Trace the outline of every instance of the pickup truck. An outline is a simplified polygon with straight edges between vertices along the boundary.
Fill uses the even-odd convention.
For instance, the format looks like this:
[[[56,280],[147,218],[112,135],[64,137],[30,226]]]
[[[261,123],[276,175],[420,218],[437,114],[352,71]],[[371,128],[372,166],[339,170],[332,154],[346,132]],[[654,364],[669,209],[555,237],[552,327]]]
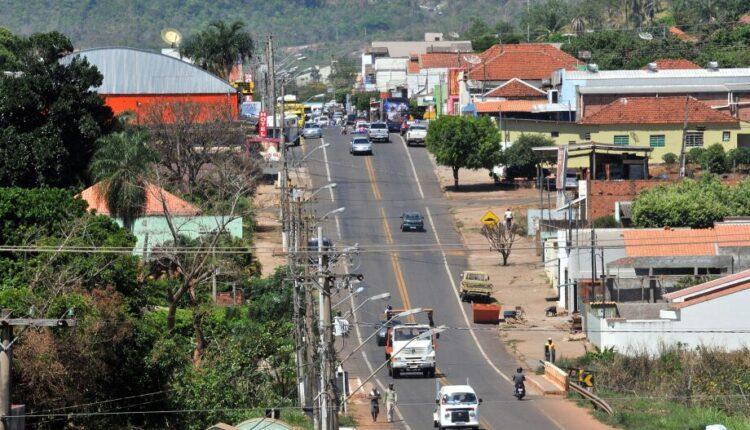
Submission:
[[[374,122],[369,126],[368,136],[372,142],[376,142],[377,141],[386,142],[390,141],[388,128],[386,124],[382,122]]]
[[[409,127],[406,133],[406,142],[407,146],[411,146],[413,144],[424,144],[427,133],[427,127],[422,124],[414,124]]]
[[[474,390],[470,385],[446,385],[439,388],[436,401],[436,408],[433,414],[433,419],[434,427],[439,429],[462,428],[479,429],[480,425],[479,406],[482,402],[482,399],[478,399]]]
[[[479,299],[488,301],[492,298],[493,286],[490,282],[489,276],[485,272],[473,271],[464,271],[461,276],[459,292],[462,301],[469,301]]]
[[[404,323],[387,327],[385,351],[385,355],[388,362],[389,377],[397,378],[404,372],[418,372],[428,377],[434,377],[436,366],[436,340],[440,334],[435,334],[431,338],[415,339],[422,333],[434,328],[433,315],[432,309],[424,309],[429,319],[429,324]],[[385,313],[387,321],[404,309],[393,309]]]

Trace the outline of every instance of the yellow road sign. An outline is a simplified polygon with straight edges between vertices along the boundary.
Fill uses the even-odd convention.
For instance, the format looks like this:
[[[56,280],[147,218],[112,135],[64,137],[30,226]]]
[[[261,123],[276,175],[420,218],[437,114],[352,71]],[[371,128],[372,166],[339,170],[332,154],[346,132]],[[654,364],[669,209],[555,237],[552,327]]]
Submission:
[[[500,219],[496,214],[491,211],[487,211],[483,216],[481,220],[482,223],[488,226],[492,226],[497,224],[500,220]]]

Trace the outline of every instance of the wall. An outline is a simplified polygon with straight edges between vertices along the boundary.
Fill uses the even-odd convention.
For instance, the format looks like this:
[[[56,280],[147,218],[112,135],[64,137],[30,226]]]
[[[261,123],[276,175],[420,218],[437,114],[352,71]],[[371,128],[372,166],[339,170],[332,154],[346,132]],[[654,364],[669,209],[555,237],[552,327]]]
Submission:
[[[677,320],[609,320],[600,318],[593,312],[587,312],[586,330],[589,341],[600,348],[614,347],[619,353],[630,354],[644,350],[654,355],[658,354],[662,345],[672,345],[679,342],[689,347],[696,347],[701,345],[718,347],[734,350],[750,346],[750,307],[745,305],[750,299],[749,289],[676,310]],[[699,331],[712,330],[709,333]]]
[[[172,216],[172,222],[179,235],[194,239],[208,232],[215,230],[224,223],[228,223],[225,228],[230,237],[243,238],[243,221],[241,217],[230,220],[223,220],[219,217],[213,216]],[[148,216],[136,219],[133,225],[133,232],[137,240],[134,250],[134,254],[142,255],[149,252],[155,246],[172,241],[172,236],[165,217],[159,216]],[[123,225],[121,219],[114,219],[119,225]]]
[[[675,181],[659,180],[587,180],[586,219],[594,220],[603,216],[614,215],[615,201],[632,201],[639,192],[643,190],[652,188],[659,185],[666,185]]]
[[[137,119],[142,120],[148,113],[151,105],[167,105],[173,103],[194,103],[202,107],[197,119],[198,122],[204,122],[216,119],[222,119],[229,115],[233,119],[238,119],[238,99],[236,94],[205,94],[183,95],[166,95],[162,94],[154,95],[145,94],[135,95],[116,95],[112,94],[103,96],[106,104],[111,108],[116,115],[127,111],[135,112]]]

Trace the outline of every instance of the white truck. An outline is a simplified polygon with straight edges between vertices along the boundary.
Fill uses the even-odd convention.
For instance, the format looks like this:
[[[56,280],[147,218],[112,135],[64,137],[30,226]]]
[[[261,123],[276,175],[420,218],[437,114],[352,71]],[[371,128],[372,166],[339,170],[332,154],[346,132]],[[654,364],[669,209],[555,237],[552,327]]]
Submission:
[[[423,339],[417,339],[418,336],[434,327],[431,309],[425,309],[429,319],[429,324],[419,324],[409,323],[396,325],[389,327],[386,336],[385,354],[388,365],[389,376],[397,378],[404,372],[418,372],[427,377],[434,377],[436,366],[436,340],[439,334]],[[387,320],[402,310],[395,309],[387,312],[386,316]]]
[[[440,429],[462,428],[479,429],[480,423],[479,406],[482,402],[482,399],[478,399],[475,392],[471,386],[467,385],[448,385],[440,387],[437,391],[436,406],[433,416],[434,427]]]
[[[414,144],[419,144],[424,145],[427,133],[427,127],[425,124],[415,123],[409,127],[406,133],[406,143],[408,147]]]

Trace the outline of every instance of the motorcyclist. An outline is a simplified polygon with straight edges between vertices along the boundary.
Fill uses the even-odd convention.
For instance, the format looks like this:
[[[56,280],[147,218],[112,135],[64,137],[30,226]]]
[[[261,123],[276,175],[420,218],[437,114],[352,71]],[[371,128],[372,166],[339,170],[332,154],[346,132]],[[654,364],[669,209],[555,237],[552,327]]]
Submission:
[[[523,368],[519,367],[514,375],[512,379],[514,383],[514,386],[516,390],[520,387],[525,389],[524,380],[525,382],[525,377],[523,373]]]

